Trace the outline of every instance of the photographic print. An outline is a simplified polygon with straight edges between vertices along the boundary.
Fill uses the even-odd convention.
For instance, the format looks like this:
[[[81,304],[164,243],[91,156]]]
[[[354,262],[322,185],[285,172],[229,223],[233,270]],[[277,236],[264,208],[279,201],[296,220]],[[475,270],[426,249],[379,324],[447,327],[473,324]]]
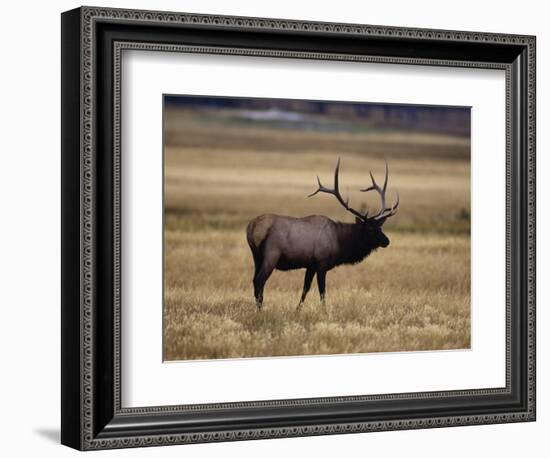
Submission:
[[[166,361],[470,349],[470,107],[258,98],[164,95],[164,179],[163,356]]]

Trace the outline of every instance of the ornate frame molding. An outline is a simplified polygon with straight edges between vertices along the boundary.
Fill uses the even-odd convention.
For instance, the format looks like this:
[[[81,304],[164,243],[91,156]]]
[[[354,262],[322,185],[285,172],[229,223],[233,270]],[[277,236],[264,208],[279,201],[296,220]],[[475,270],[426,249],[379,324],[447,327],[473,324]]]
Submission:
[[[78,433],[67,434],[63,442],[81,449],[96,449],[329,434],[525,421],[534,420],[535,416],[535,67],[535,38],[530,36],[437,30],[240,17],[235,17],[83,7],[70,18],[78,21],[79,51],[80,135],[79,177],[70,177],[80,182],[79,215],[72,215],[78,220],[80,252],[79,259],[80,283],[78,287],[80,302],[78,316],[70,319],[79,323],[79,363],[78,367],[79,377],[79,418]],[[233,428],[217,431],[127,435],[123,432],[104,435],[97,423],[97,375],[96,351],[97,269],[96,265],[97,241],[97,166],[95,157],[97,129],[97,61],[97,27],[98,23],[128,25],[165,25],[201,27],[245,32],[264,31],[295,32],[307,35],[377,37],[453,43],[484,43],[521,48],[527,63],[525,108],[527,119],[526,143],[527,167],[525,174],[527,189],[525,215],[527,223],[526,265],[526,339],[527,343],[525,409],[515,412],[468,415],[445,415],[380,421],[338,422],[304,426],[275,426],[264,428]],[[113,61],[114,74],[113,137],[113,246],[114,274],[112,294],[114,299],[113,389],[115,417],[166,415],[193,411],[284,406],[310,406],[328,403],[381,400],[418,399],[511,393],[511,332],[512,313],[510,280],[512,276],[511,233],[513,229],[512,198],[512,108],[514,93],[512,82],[513,63],[367,55],[217,46],[198,46],[114,40]],[[120,403],[120,83],[121,54],[124,49],[302,58],[426,65],[453,66],[502,69],[506,71],[507,146],[507,244],[506,248],[507,300],[507,388],[482,390],[307,399],[238,403],[123,409]]]

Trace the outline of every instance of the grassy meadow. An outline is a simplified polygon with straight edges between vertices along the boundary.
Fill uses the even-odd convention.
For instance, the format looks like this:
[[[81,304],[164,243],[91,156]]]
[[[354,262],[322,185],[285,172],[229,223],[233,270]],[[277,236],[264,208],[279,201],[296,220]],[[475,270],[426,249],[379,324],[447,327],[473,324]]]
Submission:
[[[469,139],[457,136],[372,129],[321,132],[252,124],[233,120],[222,111],[211,113],[173,107],[165,112],[164,360],[174,360],[430,350],[470,348],[470,192]],[[327,274],[326,305],[321,306],[315,280],[301,312],[295,312],[302,289],[304,269],[286,272],[275,271],[266,284],[262,312],[256,310],[252,284],[253,261],[246,239],[247,221],[265,212],[299,217],[318,213],[337,220],[351,222],[352,218],[329,194],[306,198],[316,187],[316,174],[326,186],[331,186],[337,157],[341,157],[340,187],[343,194],[349,192],[352,207],[378,209],[378,197],[357,192],[370,184],[369,168],[382,184],[386,157],[390,169],[388,198],[391,203],[398,188],[401,202],[398,214],[387,221],[383,228],[391,243],[388,248],[378,250],[358,265],[336,267]]]

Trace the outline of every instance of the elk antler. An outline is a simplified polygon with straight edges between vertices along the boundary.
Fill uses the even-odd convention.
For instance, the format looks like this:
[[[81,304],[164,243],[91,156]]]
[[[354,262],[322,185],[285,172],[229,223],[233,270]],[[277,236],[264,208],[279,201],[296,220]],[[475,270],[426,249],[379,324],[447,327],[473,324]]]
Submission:
[[[334,189],[327,188],[322,185],[318,176],[317,177],[318,185],[318,189],[306,197],[311,197],[315,195],[320,192],[326,193],[335,196],[339,203],[348,211],[357,217],[364,221],[366,220],[366,215],[364,215],[349,206],[349,197],[345,201],[342,197],[339,190],[339,174],[340,158],[338,158],[335,171],[334,180]]]
[[[377,184],[371,171],[369,171],[370,176],[372,181],[372,185],[370,187],[359,190],[362,192],[366,192],[374,190],[380,195],[381,201],[381,208],[379,212],[375,215],[368,218],[373,219],[379,221],[385,221],[385,219],[394,215],[397,213],[397,209],[399,205],[399,194],[400,193],[396,192],[397,197],[396,202],[392,207],[386,207],[386,192],[388,180],[388,165],[386,160],[385,163],[385,177],[384,184],[382,188]]]

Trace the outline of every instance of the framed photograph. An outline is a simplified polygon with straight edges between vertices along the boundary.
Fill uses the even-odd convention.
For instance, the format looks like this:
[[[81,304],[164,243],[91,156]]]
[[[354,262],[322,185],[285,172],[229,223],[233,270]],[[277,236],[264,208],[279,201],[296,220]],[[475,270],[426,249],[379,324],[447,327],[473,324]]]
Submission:
[[[62,444],[83,450],[530,421],[535,418],[535,37],[515,35],[82,7],[62,14]]]

